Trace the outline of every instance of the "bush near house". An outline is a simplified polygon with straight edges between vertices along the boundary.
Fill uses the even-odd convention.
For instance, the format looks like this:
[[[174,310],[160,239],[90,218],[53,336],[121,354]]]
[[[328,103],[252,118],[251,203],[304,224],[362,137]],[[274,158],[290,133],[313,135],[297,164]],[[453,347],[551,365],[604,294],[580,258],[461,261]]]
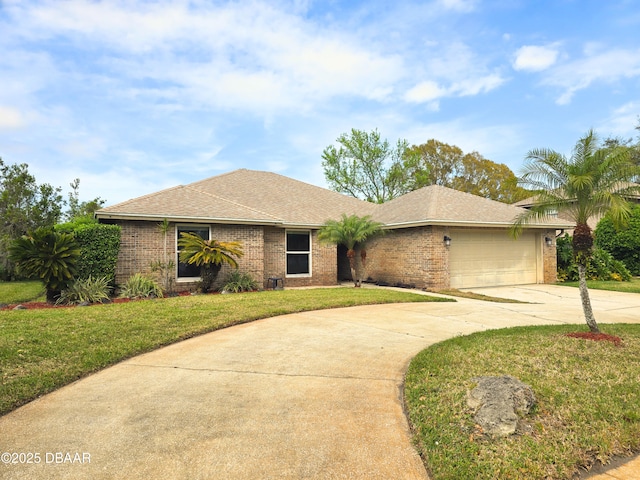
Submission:
[[[632,277],[630,272],[622,261],[616,259],[608,252],[602,249],[595,247],[592,256],[587,263],[587,268],[586,275],[588,280],[601,280],[630,281]],[[565,236],[558,238],[556,243],[557,249],[558,280],[562,282],[567,281],[578,281],[578,268],[574,256],[571,237],[566,233]]]
[[[81,253],[76,266],[77,270],[75,278],[85,280],[91,277],[96,278],[106,277],[112,287],[115,281],[116,264],[120,247],[121,227],[117,225],[109,225],[83,221],[77,221],[56,226],[56,231],[73,233],[80,248]]]
[[[622,229],[616,229],[612,220],[609,216],[605,216],[598,224],[595,230],[595,242],[598,247],[608,252],[617,260],[622,261],[633,275],[640,275],[640,205],[634,205],[632,209],[630,218],[627,226]]]

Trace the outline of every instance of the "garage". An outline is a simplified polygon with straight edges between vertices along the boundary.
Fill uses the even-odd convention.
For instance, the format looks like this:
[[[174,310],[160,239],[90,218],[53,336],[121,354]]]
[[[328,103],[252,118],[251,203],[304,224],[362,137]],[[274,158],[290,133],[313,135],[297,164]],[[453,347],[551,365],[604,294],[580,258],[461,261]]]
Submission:
[[[450,233],[451,241],[449,253],[450,283],[451,288],[466,288],[537,283],[539,278],[539,248],[536,233],[531,231],[525,232],[516,240],[509,236],[507,230],[483,230],[479,229],[469,230],[463,230],[451,229]]]

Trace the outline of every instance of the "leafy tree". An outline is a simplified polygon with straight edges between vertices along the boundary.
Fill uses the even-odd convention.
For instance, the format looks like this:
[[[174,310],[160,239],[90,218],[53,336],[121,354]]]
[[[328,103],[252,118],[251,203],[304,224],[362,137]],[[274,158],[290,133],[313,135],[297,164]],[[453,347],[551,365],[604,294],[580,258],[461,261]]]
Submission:
[[[9,250],[9,254],[12,261],[16,262],[19,272],[30,278],[39,278],[45,286],[47,301],[54,302],[60,294],[72,281],[76,271],[76,264],[80,255],[80,250],[72,234],[55,232],[52,227],[41,227],[28,235],[24,235],[13,241]]]
[[[0,255],[1,269],[5,276],[11,277],[12,267],[9,262],[8,253],[9,246],[13,240],[40,227],[51,226],[58,222],[61,217],[64,201],[60,193],[61,188],[55,188],[48,184],[37,185],[35,178],[28,171],[28,166],[24,164],[7,165],[0,158]]]
[[[67,221],[73,221],[79,218],[86,218],[94,220],[94,213],[104,205],[106,201],[97,196],[95,199],[88,201],[79,201],[79,193],[80,179],[76,178],[74,181],[70,183],[71,191],[69,194],[67,203],[68,209],[65,215]]]
[[[238,263],[234,257],[241,257],[243,253],[240,242],[221,242],[214,239],[206,240],[196,234],[183,232],[177,244],[181,249],[179,256],[180,261],[185,263],[194,264],[201,267],[201,288],[203,293],[210,291],[214,283],[223,264],[228,264],[234,268],[238,268]]]
[[[417,156],[411,153],[406,140],[398,140],[394,149],[387,140],[382,140],[377,130],[368,133],[360,130],[352,129],[350,134],[343,134],[337,139],[338,147],[331,145],[324,150],[322,155],[325,178],[333,190],[375,203],[383,203],[426,184],[422,174],[412,176],[408,175],[417,160]]]
[[[600,280],[607,281],[611,280],[622,281],[630,281],[632,277],[630,272],[622,261],[615,259],[609,252],[597,247],[593,249],[593,254],[587,263],[586,274],[588,280]],[[562,237],[558,238],[556,243],[557,255],[558,281],[579,281],[578,267],[575,261],[575,257],[573,253],[572,240],[568,233]]]
[[[340,220],[328,220],[320,230],[318,236],[319,240],[323,242],[344,245],[347,249],[347,255],[349,262],[353,281],[355,287],[360,287],[363,279],[357,273],[356,257],[359,251],[363,270],[366,264],[366,252],[365,248],[366,242],[375,236],[382,234],[381,223],[373,221],[369,216],[361,217],[354,215],[348,216],[344,213]],[[362,269],[359,273],[364,274]]]
[[[622,148],[612,149],[601,148],[594,130],[579,139],[574,148],[570,159],[550,149],[539,149],[531,150],[526,157],[527,162],[520,182],[540,192],[534,205],[528,210],[517,217],[511,230],[515,237],[520,234],[524,225],[534,220],[544,219],[553,211],[564,211],[562,215],[576,223],[572,244],[575,260],[578,267],[580,295],[586,322],[592,332],[598,333],[599,329],[593,313],[586,281],[586,271],[588,262],[592,255],[593,239],[592,231],[587,222],[589,218],[607,213],[616,225],[622,225],[628,222],[631,210],[631,206],[627,200],[628,196],[640,192],[640,186],[629,182],[637,175],[638,169],[630,162],[628,149]]]
[[[464,153],[459,147],[446,144],[434,139],[430,139],[424,144],[416,146],[415,145],[410,148],[411,152],[418,155],[419,159],[410,175],[415,175],[421,173],[426,177],[428,185],[441,185],[449,188],[453,188],[455,178],[460,174],[463,169],[463,161]]]
[[[599,222],[595,230],[595,241],[596,245],[610,253],[614,258],[623,262],[633,275],[640,275],[640,205],[634,205],[631,210],[629,221],[625,228],[621,229],[617,228],[611,218],[607,215]]]
[[[426,184],[436,184],[506,203],[513,203],[528,197],[532,193],[518,185],[518,180],[515,174],[504,164],[499,164],[485,158],[477,152],[473,152],[466,154],[458,147],[441,142],[431,138],[424,144],[411,147],[410,152],[417,154],[419,158],[410,174],[416,176],[427,179]],[[424,182],[414,182],[422,187]]]

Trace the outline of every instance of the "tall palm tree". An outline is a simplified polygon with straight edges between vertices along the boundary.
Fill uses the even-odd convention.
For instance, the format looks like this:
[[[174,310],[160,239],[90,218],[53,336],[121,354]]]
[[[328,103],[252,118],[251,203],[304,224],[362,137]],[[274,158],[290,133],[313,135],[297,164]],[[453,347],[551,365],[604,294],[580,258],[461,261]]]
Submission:
[[[29,278],[39,278],[45,286],[47,302],[54,302],[63,290],[71,283],[76,272],[77,261],[80,256],[80,249],[73,234],[55,232],[52,227],[41,227],[28,234],[14,240],[9,249],[9,258],[16,263],[18,271]]]
[[[222,242],[214,239],[210,240],[205,240],[197,234],[189,233],[181,233],[181,237],[178,241],[178,245],[181,249],[179,256],[180,261],[185,263],[194,264],[201,267],[202,292],[205,293],[211,289],[223,264],[228,264],[234,268],[238,268],[238,263],[234,257],[239,257],[243,256],[242,246],[240,242]]]
[[[627,200],[630,195],[640,193],[640,186],[632,182],[638,177],[639,171],[630,161],[629,150],[623,147],[611,150],[601,148],[595,131],[591,130],[577,141],[570,159],[550,149],[537,149],[530,151],[526,157],[527,162],[519,183],[540,192],[534,205],[516,218],[512,227],[512,232],[516,237],[522,230],[523,225],[531,221],[543,219],[552,212],[562,212],[562,216],[576,223],[572,241],[574,254],[579,274],[579,289],[586,322],[592,332],[599,333],[599,329],[593,313],[586,281],[586,271],[587,263],[592,254],[593,238],[592,232],[587,222],[592,217],[598,217],[608,213],[617,225],[624,225],[630,216],[631,206]]]
[[[382,224],[371,220],[370,216],[360,217],[354,215],[348,216],[344,213],[340,220],[328,220],[320,230],[318,236],[320,241],[328,243],[340,244],[346,246],[353,281],[355,287],[361,287],[361,278],[358,277],[356,270],[356,250],[360,251],[362,265],[364,266],[366,262],[366,254],[365,245],[368,240],[375,236],[382,234]]]

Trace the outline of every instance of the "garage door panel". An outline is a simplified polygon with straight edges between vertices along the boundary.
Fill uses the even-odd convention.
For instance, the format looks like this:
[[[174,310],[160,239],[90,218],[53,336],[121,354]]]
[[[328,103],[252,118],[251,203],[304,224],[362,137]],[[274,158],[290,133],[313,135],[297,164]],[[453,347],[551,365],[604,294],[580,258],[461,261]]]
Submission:
[[[467,230],[451,231],[452,242],[450,247],[450,282],[452,288],[470,288],[474,287],[525,284],[537,282],[537,266],[536,235],[532,232],[526,232],[515,241],[505,232],[499,231],[487,232]]]

